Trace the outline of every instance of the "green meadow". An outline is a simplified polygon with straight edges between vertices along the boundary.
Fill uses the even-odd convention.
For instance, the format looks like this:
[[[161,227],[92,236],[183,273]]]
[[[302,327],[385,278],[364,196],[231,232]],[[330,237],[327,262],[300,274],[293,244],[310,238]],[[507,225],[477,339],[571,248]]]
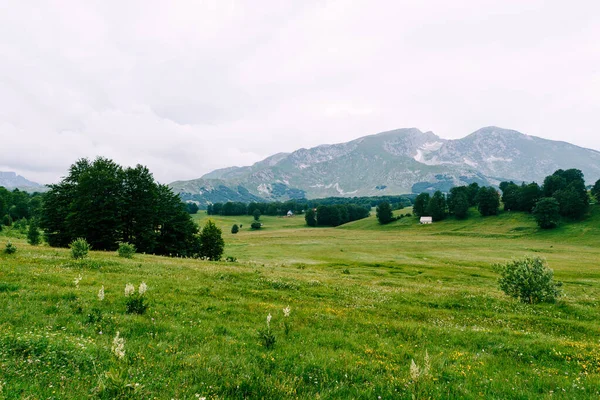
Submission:
[[[19,248],[15,255],[0,254],[0,399],[80,399],[84,398],[233,399],[597,399],[600,395],[600,208],[597,204],[584,222],[564,224],[551,231],[539,231],[531,215],[505,212],[498,216],[483,218],[474,210],[467,221],[448,220],[423,227],[414,218],[405,218],[381,227],[374,216],[335,228],[307,228],[302,217],[261,217],[263,229],[250,231],[251,217],[211,217],[222,230],[226,245],[224,257],[234,257],[237,262],[213,262],[138,254],[129,260],[112,253],[92,251],[86,260],[72,260],[69,250],[27,245],[25,235],[6,229],[0,233],[0,251],[9,239]],[[564,294],[556,304],[523,304],[500,292],[493,264],[528,255],[543,256],[563,284]],[[149,287],[144,295],[149,307],[144,315],[126,314],[124,287],[130,282],[137,289],[142,281]],[[125,357],[119,358],[112,348],[117,331],[124,342]],[[271,347],[264,341],[268,314],[272,317],[268,328],[275,342]],[[202,211],[194,217],[200,225],[209,218]],[[239,234],[230,234],[232,224],[242,224]],[[103,301],[97,295],[103,285],[105,293]],[[282,310],[289,305],[291,311],[287,317]]]

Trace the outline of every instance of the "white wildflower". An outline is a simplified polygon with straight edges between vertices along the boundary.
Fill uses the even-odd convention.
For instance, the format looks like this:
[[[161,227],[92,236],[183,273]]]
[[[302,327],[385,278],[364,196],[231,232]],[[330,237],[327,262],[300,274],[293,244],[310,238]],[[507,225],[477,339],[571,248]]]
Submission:
[[[125,340],[119,336],[118,330],[114,339],[113,338],[112,351],[118,359],[120,359],[124,358],[125,354],[125,350],[124,348],[125,344]]]
[[[424,360],[424,364],[425,363],[422,373],[425,376],[429,376],[431,367],[430,362],[430,358],[428,354],[427,349]]]
[[[289,317],[290,315],[291,309],[289,305],[285,308],[283,308],[283,312],[285,317]]]
[[[77,289],[79,289],[79,284],[82,279],[82,275],[80,273],[79,276],[74,279],[74,283]]]
[[[101,301],[103,301],[105,297],[104,286],[102,286],[99,291],[98,294],[98,299]]]
[[[139,287],[139,294],[142,295],[147,291],[147,286],[145,282],[142,282]]]
[[[125,287],[125,296],[128,297],[134,293],[135,292],[135,288],[132,284],[128,283]]]
[[[270,327],[270,323],[272,318],[271,314],[269,313],[267,317],[267,323],[268,327]]]
[[[410,371],[410,376],[413,381],[417,381],[419,379],[420,375],[420,371],[414,360],[411,360]]]

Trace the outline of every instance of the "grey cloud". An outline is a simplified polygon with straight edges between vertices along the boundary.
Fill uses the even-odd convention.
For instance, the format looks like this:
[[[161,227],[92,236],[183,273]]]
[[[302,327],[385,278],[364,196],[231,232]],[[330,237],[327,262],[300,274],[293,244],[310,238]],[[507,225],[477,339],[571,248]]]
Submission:
[[[41,3],[34,7],[14,1],[0,17],[0,170],[13,170],[35,181],[55,182],[77,158],[104,155],[126,165],[147,164],[161,182],[195,178],[215,168],[248,164],[274,153],[326,143],[339,142],[390,129],[415,126],[448,138],[461,137],[483,126],[496,125],[600,150],[598,128],[600,121],[600,48],[600,2],[584,1],[569,5],[558,1],[342,1],[312,1],[303,2],[251,1],[179,2],[77,2]]]

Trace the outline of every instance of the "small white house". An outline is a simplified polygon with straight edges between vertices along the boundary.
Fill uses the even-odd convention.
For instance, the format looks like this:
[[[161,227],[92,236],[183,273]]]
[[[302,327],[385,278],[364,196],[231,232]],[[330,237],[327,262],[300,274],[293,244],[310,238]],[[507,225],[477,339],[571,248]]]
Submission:
[[[433,222],[432,217],[430,216],[424,216],[420,218],[420,223],[423,224],[432,224]]]
[[[289,217],[292,217],[294,215],[292,211],[290,209],[287,213],[288,218]]]

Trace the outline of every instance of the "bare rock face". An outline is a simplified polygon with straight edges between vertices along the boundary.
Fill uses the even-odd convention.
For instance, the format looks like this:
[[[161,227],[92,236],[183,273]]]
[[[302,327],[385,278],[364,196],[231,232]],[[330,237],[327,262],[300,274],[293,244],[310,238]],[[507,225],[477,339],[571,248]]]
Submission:
[[[286,200],[292,198],[314,198],[332,196],[365,196],[414,193],[436,190],[447,191],[453,186],[476,182],[482,185],[496,185],[503,180],[542,182],[543,178],[558,169],[578,168],[583,171],[590,183],[600,178],[600,152],[565,143],[529,136],[516,131],[487,126],[459,140],[445,140],[430,132],[422,132],[416,128],[400,129],[360,138],[346,143],[323,145],[308,149],[300,149],[292,153],[279,153],[249,167],[233,167],[214,171],[196,180],[172,183],[171,187],[184,196],[202,203],[218,201]]]

